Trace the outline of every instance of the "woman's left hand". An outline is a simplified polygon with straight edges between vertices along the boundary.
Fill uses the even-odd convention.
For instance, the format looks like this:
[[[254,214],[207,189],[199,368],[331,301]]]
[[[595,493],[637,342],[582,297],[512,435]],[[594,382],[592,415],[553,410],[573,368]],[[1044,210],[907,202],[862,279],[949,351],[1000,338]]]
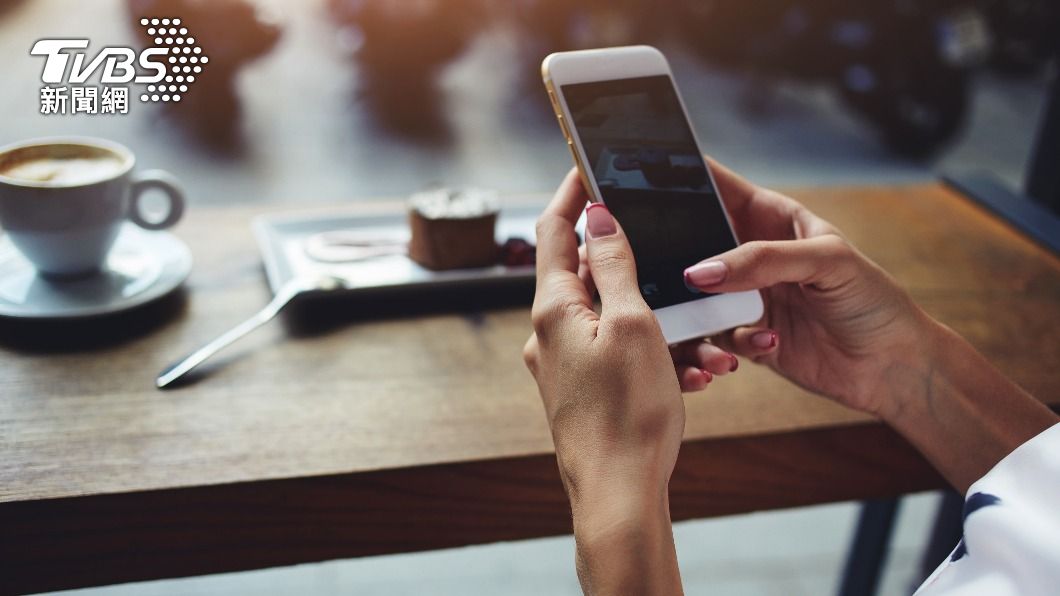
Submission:
[[[667,488],[682,439],[685,412],[678,374],[656,319],[640,294],[633,255],[623,230],[603,205],[592,205],[587,209],[586,258],[581,270],[575,224],[587,199],[577,176],[572,170],[537,224],[537,290],[532,312],[534,332],[524,348],[524,358],[539,387],[554,440],[561,476],[572,505],[580,574],[584,583],[623,581],[659,586],[660,582],[680,590],[670,528]],[[681,368],[681,377],[703,376],[703,371],[687,364]],[[594,311],[591,283],[601,300],[600,313]]]
[[[593,299],[580,273],[575,224],[587,199],[576,176],[568,176],[537,224],[537,288],[532,313],[534,332],[524,348],[525,362],[538,383],[554,439],[561,472],[573,505],[578,506],[584,497],[612,492],[610,486],[638,487],[658,498],[664,494],[683,434],[684,410],[680,387],[665,340],[652,313],[639,293],[633,256],[627,238],[616,221],[602,204],[588,207],[586,232],[587,264],[601,301],[601,312],[594,311]]]

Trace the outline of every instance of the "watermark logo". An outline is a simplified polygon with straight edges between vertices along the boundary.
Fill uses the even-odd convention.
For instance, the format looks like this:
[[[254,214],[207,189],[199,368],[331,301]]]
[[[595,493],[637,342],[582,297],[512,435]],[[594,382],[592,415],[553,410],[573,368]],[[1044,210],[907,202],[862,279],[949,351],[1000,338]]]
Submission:
[[[108,114],[127,114],[131,95],[145,103],[180,102],[209,60],[180,18],[142,18],[139,23],[154,44],[138,53],[131,48],[119,46],[105,46],[90,59],[87,51],[89,39],[42,39],[37,41],[30,51],[31,55],[45,57],[40,96],[40,113],[45,115]],[[85,84],[98,71],[100,85]],[[143,87],[131,91],[130,84]]]

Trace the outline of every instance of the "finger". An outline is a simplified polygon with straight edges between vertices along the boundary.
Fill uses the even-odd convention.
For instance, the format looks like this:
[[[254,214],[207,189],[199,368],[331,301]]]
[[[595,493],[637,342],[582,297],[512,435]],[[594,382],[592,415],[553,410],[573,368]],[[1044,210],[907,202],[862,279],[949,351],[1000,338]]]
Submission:
[[[586,250],[584,243],[579,249],[579,261],[578,276],[584,285],[591,300],[596,294],[596,289],[588,262]]]
[[[739,327],[727,333],[712,339],[712,341],[727,350],[744,357],[755,359],[774,353],[779,348],[780,338],[776,331],[767,327],[755,326]]]
[[[537,249],[536,254],[536,267],[538,291],[558,272],[561,276],[565,273],[576,274],[578,270],[578,242],[574,228],[587,199],[576,170],[572,169],[566,176],[556,192],[552,200],[538,219],[536,230]]]
[[[536,230],[537,249],[536,270],[536,290],[530,319],[541,341],[573,314],[596,316],[592,309],[592,299],[583,282],[578,276],[578,242],[574,227],[586,200],[576,173],[573,169],[564,179],[551,202],[538,220]]]
[[[791,228],[791,201],[776,193],[765,191],[711,158],[706,157],[717,190],[728,214],[737,238],[743,242],[759,239],[788,239],[792,237]]]
[[[621,227],[605,206],[595,202],[586,209],[586,240],[588,265],[602,304],[602,319],[608,317],[608,310],[615,311],[646,310],[647,307],[640,293],[634,259],[630,245]]]
[[[711,373],[692,366],[682,365],[676,367],[679,382],[682,392],[686,393],[695,392],[704,390],[711,381],[713,377]]]
[[[736,371],[740,363],[735,355],[711,343],[702,341],[694,341],[680,344],[671,348],[671,354],[675,364],[692,366],[709,371],[715,375],[723,375]]]
[[[731,212],[740,211],[751,201],[758,187],[710,157],[705,156],[714,182],[725,206]]]
[[[733,292],[765,288],[781,283],[796,283],[813,285],[819,289],[831,289],[849,281],[854,273],[856,251],[840,237],[831,234],[807,239],[780,241],[756,241],[747,243],[727,252],[692,266],[685,270],[685,282],[703,290],[713,292]]]
[[[739,239],[744,242],[752,240],[781,240],[818,235],[817,233],[800,234],[799,227],[816,230],[824,230],[820,223],[827,224],[795,200],[780,193],[759,187],[740,176],[721,164],[707,157],[713,179]]]

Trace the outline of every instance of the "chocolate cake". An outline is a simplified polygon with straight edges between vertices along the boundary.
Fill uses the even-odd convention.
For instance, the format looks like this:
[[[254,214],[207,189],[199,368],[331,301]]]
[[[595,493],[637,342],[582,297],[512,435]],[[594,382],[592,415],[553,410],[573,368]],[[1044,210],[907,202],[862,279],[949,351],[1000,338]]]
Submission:
[[[409,223],[411,231],[409,246],[409,256],[417,263],[429,269],[440,270],[481,267],[497,264],[499,254],[495,236],[495,228],[499,206],[499,201],[495,192],[476,189],[455,190],[451,189],[439,189],[415,194],[409,200]]]

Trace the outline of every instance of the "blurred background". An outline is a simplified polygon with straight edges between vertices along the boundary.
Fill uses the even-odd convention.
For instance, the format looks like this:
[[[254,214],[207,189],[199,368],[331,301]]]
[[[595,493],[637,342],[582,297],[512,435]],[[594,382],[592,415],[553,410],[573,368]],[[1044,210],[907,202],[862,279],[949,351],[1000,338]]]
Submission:
[[[946,0],[924,1],[760,0],[753,3],[715,0],[154,0],[0,0],[0,145],[34,136],[80,134],[108,137],[132,147],[142,166],[172,170],[187,186],[190,207],[242,203],[292,206],[400,196],[436,184],[487,186],[506,192],[549,192],[571,164],[539,78],[539,62],[550,51],[636,43],[655,44],[667,54],[705,150],[762,185],[781,186],[901,183],[985,168],[1020,189],[1053,70],[1060,29],[1060,4],[1052,0]],[[578,593],[570,537],[87,590],[87,594],[326,593]],[[802,510],[678,524],[678,545],[689,592],[732,594],[818,594],[833,592],[856,518],[857,504],[839,504]],[[38,38],[89,37],[94,50],[106,45],[147,46],[137,22],[141,16],[180,16],[211,61],[180,104],[148,104],[132,99],[128,116],[41,115],[41,58],[28,55]],[[938,501],[936,494],[905,498],[882,593],[908,594],[923,572],[920,559]]]
[[[1047,58],[1057,42],[1057,5],[1047,0],[961,0],[857,2],[834,0],[761,0],[752,4],[719,0],[491,0],[219,0],[0,0],[0,51],[4,57],[0,99],[0,142],[50,134],[98,134],[128,144],[146,166],[166,167],[185,180],[192,205],[237,202],[318,202],[400,195],[433,183],[470,183],[519,192],[551,189],[570,164],[540,81],[539,62],[549,51],[644,42],[660,46],[668,55],[706,151],[763,184],[779,185],[890,182],[934,177],[939,171],[983,167],[1018,186],[1031,147],[1047,80]],[[147,45],[135,20],[142,14],[180,14],[212,60],[180,105],[132,103],[128,116],[39,115],[42,59],[27,54],[40,37],[90,37],[93,45]]]

